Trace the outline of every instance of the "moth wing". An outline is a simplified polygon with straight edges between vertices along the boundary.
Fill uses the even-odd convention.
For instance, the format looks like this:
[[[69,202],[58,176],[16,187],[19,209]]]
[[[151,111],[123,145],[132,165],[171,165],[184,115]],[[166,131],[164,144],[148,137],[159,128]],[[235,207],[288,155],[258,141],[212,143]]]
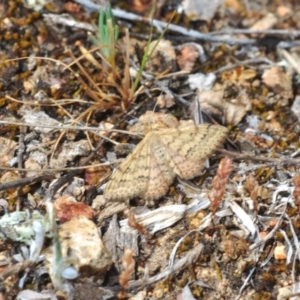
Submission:
[[[212,153],[212,152],[222,144],[226,137],[228,130],[224,127],[217,125],[200,125],[194,127],[168,130],[168,133],[160,133],[160,139],[169,157],[170,161],[175,173],[182,178],[186,179],[190,179],[198,175],[201,169],[203,163]]]

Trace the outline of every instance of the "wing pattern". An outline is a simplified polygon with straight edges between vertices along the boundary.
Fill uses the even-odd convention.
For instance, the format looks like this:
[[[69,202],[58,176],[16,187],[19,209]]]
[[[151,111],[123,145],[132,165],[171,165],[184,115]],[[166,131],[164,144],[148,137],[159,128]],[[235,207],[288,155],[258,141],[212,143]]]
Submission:
[[[224,127],[217,125],[201,125],[197,126],[179,129],[168,129],[157,131],[149,132],[146,136],[135,149],[117,169],[108,183],[104,193],[105,199],[113,201],[125,201],[135,197],[141,197],[148,201],[151,201],[159,198],[166,194],[176,175],[186,179],[190,179],[198,175],[201,169],[203,162],[222,144],[226,137],[228,130]]]

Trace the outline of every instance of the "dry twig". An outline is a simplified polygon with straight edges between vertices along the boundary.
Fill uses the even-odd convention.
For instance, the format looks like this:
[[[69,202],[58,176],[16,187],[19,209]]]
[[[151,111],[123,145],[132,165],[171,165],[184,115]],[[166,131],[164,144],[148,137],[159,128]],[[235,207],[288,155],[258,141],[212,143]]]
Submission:
[[[25,178],[21,178],[15,181],[5,182],[7,183],[0,184],[0,191],[16,188],[29,184],[33,184],[44,180],[50,180],[55,178],[56,177],[52,174],[43,174],[42,175],[27,177]],[[11,168],[11,170],[17,170],[19,169],[15,169]],[[29,171],[33,171],[31,170],[26,170]],[[25,170],[27,169],[23,169],[21,170]],[[42,170],[40,171],[44,171],[44,172],[46,171]]]
[[[26,131],[26,127],[22,126],[20,128],[19,140],[18,149],[18,167],[21,168],[23,167],[23,159],[25,151],[25,147],[24,140]],[[18,196],[16,206],[16,211],[19,211],[21,206],[22,193],[21,189],[18,189]],[[20,181],[24,175],[22,172],[18,172],[20,173],[18,174]]]
[[[291,30],[262,30],[240,29],[217,31],[206,34],[200,32],[195,30],[189,30],[183,27],[154,19],[148,18],[131,13],[129,13],[119,9],[111,9],[115,17],[132,21],[138,21],[146,23],[151,24],[155,27],[160,31],[167,27],[171,31],[179,33],[185,36],[202,40],[209,42],[226,43],[232,45],[252,45],[257,43],[257,40],[252,38],[251,39],[226,37],[219,36],[222,35],[247,34],[278,35],[288,36],[292,39],[300,35],[300,30],[289,31]],[[86,8],[88,11],[98,12],[101,6],[101,5],[96,4],[89,0],[76,0],[74,1]],[[299,41],[293,41],[290,43],[284,42],[282,46],[290,47],[294,46],[298,44],[299,46]],[[43,15],[47,17],[47,13]],[[66,24],[70,21],[66,20]],[[78,25],[82,28],[82,24]]]
[[[183,27],[154,19],[148,18],[131,13],[129,13],[119,9],[112,9],[114,16],[123,19],[134,21],[138,21],[146,23],[151,24],[155,27],[160,31],[163,31],[168,26],[168,30],[176,32],[189,37],[207,41],[210,42],[215,42],[231,44],[247,45],[255,44],[257,40],[253,39],[241,39],[217,37],[212,36],[208,34],[204,34],[198,31],[194,30],[189,30]],[[89,10],[94,12],[98,12],[101,6],[92,2],[89,0],[75,0],[75,1]]]
[[[231,157],[234,160],[246,160],[260,162],[264,162],[273,164],[273,166],[284,165],[300,165],[300,159],[284,158],[274,158],[259,156],[255,156],[247,155],[235,152],[229,151],[222,149],[217,149],[216,151],[222,154],[222,155]]]
[[[265,63],[270,66],[276,65],[274,63],[267,58],[265,57],[258,57],[260,58],[249,59],[235,63],[236,64],[231,64],[227,66],[222,67],[213,72],[215,74],[221,73],[226,71],[234,69],[240,66],[243,66],[252,64],[256,64]]]

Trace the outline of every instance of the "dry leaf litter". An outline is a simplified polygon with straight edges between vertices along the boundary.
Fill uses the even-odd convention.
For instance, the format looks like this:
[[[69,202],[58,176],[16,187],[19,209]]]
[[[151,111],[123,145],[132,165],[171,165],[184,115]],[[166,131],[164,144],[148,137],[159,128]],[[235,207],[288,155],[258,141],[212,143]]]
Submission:
[[[151,14],[151,2],[134,0],[130,4],[112,1],[113,11],[121,32],[112,51],[113,61],[105,61],[102,48],[96,49],[89,36],[95,35],[99,4],[87,0],[38,2],[9,0],[0,3],[1,62],[0,77],[0,179],[1,299],[283,299],[299,297],[299,159],[299,61],[299,3],[282,1],[266,4],[259,1],[181,1],[158,1],[155,13]],[[152,52],[135,87],[144,54]],[[155,18],[153,25],[154,33],[148,46],[151,18]],[[159,36],[170,20],[167,32]]]

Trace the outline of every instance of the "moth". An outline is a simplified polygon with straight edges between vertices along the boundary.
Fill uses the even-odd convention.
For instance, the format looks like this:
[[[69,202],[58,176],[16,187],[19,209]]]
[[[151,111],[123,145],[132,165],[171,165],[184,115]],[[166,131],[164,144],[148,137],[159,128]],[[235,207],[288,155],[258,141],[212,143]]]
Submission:
[[[186,179],[191,179],[199,175],[204,161],[211,156],[216,149],[224,142],[228,132],[227,128],[219,125],[200,125],[196,126],[177,129],[178,128],[171,128],[149,132],[128,157],[120,164],[108,183],[104,192],[105,199],[109,201],[126,201],[132,198],[139,197],[144,199],[149,203],[165,195],[176,176]]]

